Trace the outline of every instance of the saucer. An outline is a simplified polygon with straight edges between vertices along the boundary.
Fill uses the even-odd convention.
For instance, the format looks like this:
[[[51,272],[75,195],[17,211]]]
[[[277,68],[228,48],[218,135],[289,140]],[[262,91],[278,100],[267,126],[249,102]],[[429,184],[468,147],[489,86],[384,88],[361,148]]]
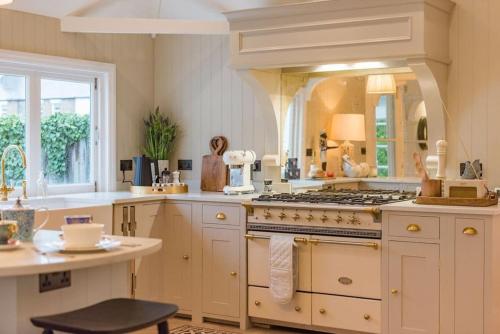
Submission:
[[[87,252],[106,251],[112,250],[117,248],[121,245],[121,241],[105,238],[100,241],[100,242],[93,246],[76,246],[66,245],[64,241],[60,240],[61,241],[52,241],[46,245],[60,252],[76,252],[83,253]]]
[[[7,244],[1,244],[0,247],[0,251],[6,251],[16,249],[20,247],[21,246],[21,242],[18,240],[13,241],[15,242],[11,242]]]

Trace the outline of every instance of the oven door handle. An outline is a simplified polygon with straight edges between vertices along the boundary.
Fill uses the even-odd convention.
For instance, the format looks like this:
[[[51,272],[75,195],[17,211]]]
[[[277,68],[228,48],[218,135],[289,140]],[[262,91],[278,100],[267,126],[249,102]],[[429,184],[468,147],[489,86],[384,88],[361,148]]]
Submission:
[[[341,245],[356,246],[372,248],[372,249],[376,250],[379,248],[379,244],[374,242],[360,242],[344,241],[326,240],[314,239],[310,239],[309,242],[314,245],[321,244],[328,244]]]
[[[249,240],[258,239],[270,239],[270,237],[268,236],[263,236],[251,234],[245,234],[245,239]],[[306,244],[308,243],[308,239],[303,237],[295,237],[294,240],[295,242],[306,243]]]

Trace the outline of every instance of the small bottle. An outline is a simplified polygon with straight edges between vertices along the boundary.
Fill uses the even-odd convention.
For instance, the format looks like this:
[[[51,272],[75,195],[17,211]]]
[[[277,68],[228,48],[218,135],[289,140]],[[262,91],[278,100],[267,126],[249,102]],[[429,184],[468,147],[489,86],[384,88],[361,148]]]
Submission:
[[[272,180],[267,179],[265,180],[264,181],[264,193],[268,194],[272,193],[273,189],[272,184]]]
[[[48,184],[45,178],[45,175],[43,171],[41,171],[37,180],[37,196],[44,198],[48,196]]]

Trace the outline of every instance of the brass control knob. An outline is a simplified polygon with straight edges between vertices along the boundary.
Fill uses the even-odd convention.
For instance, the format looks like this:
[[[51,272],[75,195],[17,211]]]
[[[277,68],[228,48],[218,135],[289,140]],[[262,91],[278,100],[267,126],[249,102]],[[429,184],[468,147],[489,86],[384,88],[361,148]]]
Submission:
[[[311,214],[309,214],[306,218],[307,221],[310,222],[314,219],[314,216]]]
[[[370,318],[371,318],[369,314],[364,314],[364,319],[366,320],[370,320]]]
[[[261,302],[257,300],[253,303],[257,306],[260,306],[261,304]]]
[[[329,218],[328,217],[326,214],[323,214],[320,218],[320,219],[324,224],[327,220],[328,221]]]
[[[282,220],[286,218],[287,216],[285,212],[284,214],[283,210],[279,215],[278,217]]]
[[[294,221],[298,221],[296,220],[300,219],[300,215],[297,213],[295,213],[292,218],[293,218]]]
[[[355,213],[353,213],[352,216],[349,217],[349,223],[354,224],[352,225],[359,224],[360,222],[360,221],[358,217],[357,217]]]
[[[323,308],[320,308],[319,311],[320,314],[325,314],[326,312],[327,311]]]
[[[295,306],[295,308],[294,308],[296,312],[300,312],[301,311],[301,307],[299,306]]]
[[[336,216],[335,221],[338,225],[339,224],[343,222],[343,218],[340,214],[340,213]]]
[[[269,210],[265,210],[264,213],[264,218],[267,219],[271,218],[271,214]]]

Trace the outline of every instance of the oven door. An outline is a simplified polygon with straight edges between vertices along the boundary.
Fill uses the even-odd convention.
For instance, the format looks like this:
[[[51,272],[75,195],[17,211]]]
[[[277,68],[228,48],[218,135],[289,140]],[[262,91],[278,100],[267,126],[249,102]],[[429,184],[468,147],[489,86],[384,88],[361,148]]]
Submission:
[[[276,233],[266,232],[249,231],[247,235],[248,273],[248,285],[262,287],[269,287],[269,247],[270,237]],[[298,251],[298,291],[311,292],[311,245],[307,242],[297,241]],[[292,235],[299,240],[308,239],[309,235],[291,234],[280,234],[283,235]]]
[[[320,293],[379,299],[381,298],[381,240],[336,237],[318,236],[312,236],[310,240],[311,248],[312,270],[312,291],[316,293]]]

